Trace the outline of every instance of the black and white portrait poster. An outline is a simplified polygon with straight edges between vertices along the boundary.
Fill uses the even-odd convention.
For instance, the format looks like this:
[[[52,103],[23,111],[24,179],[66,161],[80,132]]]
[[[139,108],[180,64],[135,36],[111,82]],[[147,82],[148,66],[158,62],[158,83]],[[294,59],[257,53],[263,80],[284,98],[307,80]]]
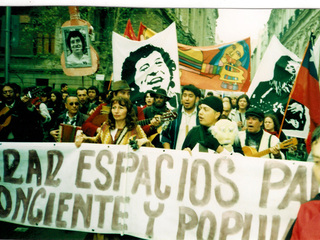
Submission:
[[[155,91],[160,88],[166,90],[167,96],[171,98],[169,102],[172,108],[177,107],[177,102],[180,91],[180,84],[178,62],[178,54],[176,28],[175,23],[172,23],[168,28],[146,40],[140,41],[136,41],[128,39],[114,32],[113,33],[112,41],[113,51],[113,81],[126,80],[131,88],[131,98],[132,102],[138,105],[144,105],[144,94],[147,90],[151,90]]]
[[[82,26],[74,26],[62,27],[63,45],[66,67],[71,68],[88,67],[92,66],[90,48],[90,42],[87,24]]]
[[[281,124],[286,107],[295,79],[300,67],[301,60],[293,53],[284,47],[274,35],[261,61],[247,93],[250,98],[250,103],[252,107],[257,107],[264,111],[264,113],[272,113],[276,114],[280,123]],[[288,107],[283,124],[283,131],[287,136],[303,138],[307,137],[310,121],[308,110],[301,104],[293,100],[291,100]]]

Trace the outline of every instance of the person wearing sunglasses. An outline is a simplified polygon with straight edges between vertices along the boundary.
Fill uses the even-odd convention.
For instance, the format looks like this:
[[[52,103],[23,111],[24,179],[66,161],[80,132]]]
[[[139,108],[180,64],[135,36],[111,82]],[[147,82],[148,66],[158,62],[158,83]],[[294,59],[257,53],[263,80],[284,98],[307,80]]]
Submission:
[[[78,98],[79,97],[70,95],[66,99],[65,107],[67,111],[60,115],[57,119],[53,127],[50,131],[50,134],[56,142],[58,140],[59,132],[59,128],[60,124],[64,124],[81,127],[82,125],[89,116],[80,112],[79,109],[80,103]]]

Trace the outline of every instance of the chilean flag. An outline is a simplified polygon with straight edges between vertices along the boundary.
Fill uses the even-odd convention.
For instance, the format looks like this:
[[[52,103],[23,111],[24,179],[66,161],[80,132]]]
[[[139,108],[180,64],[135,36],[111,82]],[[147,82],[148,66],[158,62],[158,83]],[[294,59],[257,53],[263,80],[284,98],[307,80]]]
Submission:
[[[320,100],[319,79],[317,75],[317,71],[315,65],[315,57],[313,49],[313,41],[315,37],[312,33],[301,65],[294,85],[291,94],[291,99],[293,99],[304,105],[305,107],[309,109],[310,121],[310,135],[316,127],[320,125]]]

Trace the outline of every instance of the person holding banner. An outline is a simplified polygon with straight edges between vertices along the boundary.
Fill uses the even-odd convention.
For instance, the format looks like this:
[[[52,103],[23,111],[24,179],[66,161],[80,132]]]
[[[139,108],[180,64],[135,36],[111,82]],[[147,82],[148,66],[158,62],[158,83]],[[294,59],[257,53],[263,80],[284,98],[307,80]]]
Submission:
[[[243,150],[245,146],[250,146],[249,150],[252,152],[244,152],[245,156],[250,156],[267,149],[270,149],[270,153],[262,156],[264,158],[270,158],[283,159],[285,158],[283,154],[280,150],[280,147],[278,146],[279,140],[276,136],[269,133],[263,130],[264,114],[260,109],[254,108],[249,108],[245,114],[246,119],[247,129],[244,131],[239,132],[240,143]]]
[[[100,104],[84,123],[83,122],[82,128],[84,132],[87,136],[94,136],[100,131],[102,123],[107,120],[107,117],[110,111],[110,100],[115,97],[121,97],[129,99],[131,94],[131,90],[127,82],[128,81],[121,80],[117,81],[113,81],[111,87],[111,92],[108,98],[105,103]],[[137,117],[139,121],[146,119],[142,108],[139,108],[135,105],[133,105],[133,108]],[[149,125],[143,126],[143,129],[146,134],[148,134],[152,125],[159,125],[156,120],[152,119]]]
[[[140,125],[137,125],[137,119],[131,102],[128,98],[120,97],[116,97],[111,100],[111,110],[108,115],[108,119],[101,127],[101,129],[97,135],[93,137],[89,137],[84,134],[80,131],[76,138],[75,143],[78,148],[83,143],[81,142],[96,143],[109,144],[124,145],[128,144],[132,141],[136,141],[137,146],[135,147],[140,147],[144,145],[148,146],[152,146],[146,135]]]
[[[201,152],[208,152],[208,148],[209,149],[213,150],[218,153],[227,152],[225,153],[229,152],[223,148],[215,137],[211,133],[209,130],[210,127],[214,125],[219,119],[223,110],[222,100],[217,97],[213,96],[211,97],[207,97],[200,101],[199,106],[199,113],[198,113],[200,125],[192,128],[189,132],[182,146],[182,149],[187,151],[191,154],[194,148],[195,148]],[[197,147],[199,144],[199,148]]]
[[[301,205],[298,213],[297,218],[286,236],[286,240],[305,239],[311,240],[312,239],[320,239],[320,227],[319,229],[320,221],[320,194],[318,193],[314,198],[307,202]],[[311,142],[311,154],[314,163],[313,168],[313,173],[318,183],[320,184],[320,125],[314,131],[312,135]]]

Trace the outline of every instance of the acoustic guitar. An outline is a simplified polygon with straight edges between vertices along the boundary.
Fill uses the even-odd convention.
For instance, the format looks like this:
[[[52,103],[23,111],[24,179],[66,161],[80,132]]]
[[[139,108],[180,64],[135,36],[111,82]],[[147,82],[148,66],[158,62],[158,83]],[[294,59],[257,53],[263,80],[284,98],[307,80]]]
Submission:
[[[177,118],[178,114],[175,112],[170,111],[168,112],[163,113],[160,117],[161,122],[170,121],[172,121]],[[147,138],[151,141],[149,142],[152,142],[157,135],[160,134],[163,129],[162,130],[162,125],[161,125],[157,128],[157,132]],[[144,122],[142,121],[150,121],[146,124],[149,124],[152,119],[144,119],[146,120],[137,121],[139,122],[146,123]],[[144,125],[139,124],[142,126]]]
[[[97,126],[101,126],[108,118],[108,112],[110,111],[110,107],[108,106],[103,106],[101,112],[104,111],[104,114],[100,114],[95,117],[92,121],[93,124]],[[177,113],[173,112],[165,112],[159,117],[161,122],[167,121],[171,121],[177,118]],[[138,125],[143,126],[150,124],[150,123],[153,118],[149,118],[149,119],[138,120],[137,123]],[[109,110],[103,110],[104,108]]]
[[[254,147],[247,146],[243,146],[245,147],[242,147],[243,152],[245,156],[252,157],[261,157],[270,153],[271,152],[271,148],[269,148],[265,150],[258,152],[257,151]],[[281,149],[287,149],[291,147],[295,146],[298,144],[298,140],[296,138],[292,138],[290,139],[289,139],[277,144],[280,150]]]
[[[10,108],[6,106],[5,107],[1,109],[0,114],[0,133],[1,131],[1,130],[9,125],[11,121],[11,116],[15,109],[15,107],[11,108]],[[26,96],[27,96],[31,99],[41,95],[43,91],[41,88],[35,88],[27,92]]]

